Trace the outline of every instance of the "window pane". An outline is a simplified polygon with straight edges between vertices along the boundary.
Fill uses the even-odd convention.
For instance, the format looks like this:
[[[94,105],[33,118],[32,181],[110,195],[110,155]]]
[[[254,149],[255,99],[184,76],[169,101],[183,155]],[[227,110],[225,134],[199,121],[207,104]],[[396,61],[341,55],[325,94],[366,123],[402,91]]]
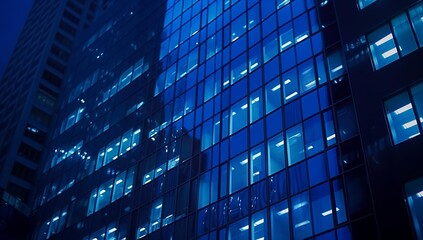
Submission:
[[[324,146],[323,141],[322,130],[320,114],[304,122],[305,140],[306,153],[307,157],[311,156],[323,150]]]
[[[410,23],[406,14],[405,13],[400,15],[392,20],[392,24],[395,37],[397,41],[398,45],[400,51],[402,56],[406,55],[411,52],[417,49],[417,45],[413,33],[411,29]]]
[[[304,239],[312,235],[310,209],[308,191],[298,195],[292,198],[292,215],[294,238],[297,239]]]
[[[113,192],[112,198],[112,202],[113,202],[121,197],[122,197],[124,188],[125,176],[126,172],[124,172],[120,174],[115,178]]]
[[[266,114],[267,114],[279,107],[281,104],[281,87],[279,78],[278,78],[266,85],[265,91],[266,103]]]
[[[289,226],[290,228],[289,215],[289,210],[287,201],[286,200],[282,202],[271,207],[271,214],[270,212],[271,218],[271,238],[274,239],[290,239],[290,233]]]
[[[284,142],[283,133],[282,133],[278,135],[269,140],[268,139],[268,144],[267,148],[268,152],[268,167],[269,175],[271,175],[276,172],[284,168],[285,167]]]
[[[302,94],[316,87],[316,79],[315,75],[314,64],[312,59],[311,59],[306,62],[298,66],[300,84],[301,88],[301,94]]]
[[[243,99],[237,103],[232,106],[230,120],[231,120],[230,127],[230,134],[232,134],[236,132],[242,128],[246,126],[247,122],[248,112],[248,103],[246,99]]]
[[[248,218],[245,218],[241,220],[230,225],[229,227],[228,236],[228,240],[242,240],[249,239],[249,229]]]
[[[263,116],[262,90],[260,89],[250,95],[250,123],[251,123],[257,120]]]
[[[263,51],[264,63],[266,62],[275,56],[278,52],[278,39],[276,34],[272,34],[263,40]]]
[[[293,45],[294,40],[293,39],[293,31],[292,24],[291,22],[280,28],[279,32],[280,32],[279,38],[280,44],[280,50],[281,52]]]
[[[200,176],[199,179],[198,204],[198,209],[199,209],[209,204],[210,190],[210,171]]]
[[[360,9],[363,9],[372,3],[376,2],[376,0],[358,0],[359,5]]]
[[[331,199],[329,186],[327,183],[314,188],[310,192],[312,201],[313,217],[313,221],[314,229],[315,233],[319,233],[334,227],[333,226],[333,211],[331,203]],[[335,209],[338,211],[338,208]]]
[[[125,188],[124,195],[126,195],[132,191],[134,179],[135,172],[135,168],[133,167],[127,171],[127,174],[125,184]]]
[[[423,182],[423,178],[420,178],[413,181],[406,183],[405,185],[407,197],[407,201],[410,213],[412,218],[417,239],[422,240],[423,238]]]
[[[399,58],[397,48],[396,48],[392,33],[388,25],[384,25],[384,26],[369,34],[368,37],[371,52],[373,60],[375,67],[375,69],[379,69],[396,60]]]
[[[308,160],[308,171],[310,184],[311,186],[316,185],[322,182],[327,179],[326,170],[326,164],[323,153],[318,155]]]
[[[420,46],[423,46],[423,23],[422,19],[423,15],[423,3],[420,3],[413,8],[409,10],[410,18],[415,32],[417,36],[418,40]]]
[[[343,75],[345,71],[343,61],[343,56],[340,49],[336,49],[328,53],[327,61],[330,79],[332,80],[339,77],[339,76]]]
[[[414,137],[420,134],[417,124],[417,122],[407,91],[385,102],[385,107],[390,128],[392,137],[395,145],[406,140]]]
[[[414,107],[416,110],[420,120],[420,124],[423,124],[423,120],[422,122],[423,116],[423,84],[419,84],[411,89],[412,96],[414,101]]]
[[[302,126],[303,125],[299,124],[290,129],[286,131],[288,147],[287,148],[288,161],[288,165],[291,165],[296,163],[304,159],[304,144]]]
[[[263,211],[256,213],[252,216],[251,220],[252,232],[251,230],[252,238],[250,239],[255,240],[266,240],[268,239],[267,232],[267,215],[266,210],[263,210]]]
[[[284,73],[282,77],[282,80],[284,88],[284,94],[285,104],[293,99],[294,99],[299,95],[298,92],[298,87],[297,72],[295,68],[288,72]]]
[[[230,193],[233,193],[247,186],[248,184],[248,161],[249,161],[248,157],[246,153],[244,153],[231,160],[230,165],[230,178],[229,189]]]
[[[325,138],[328,146],[330,146],[336,143],[336,135],[335,133],[333,120],[332,111],[328,111],[323,114],[324,120],[325,132],[326,134]]]
[[[159,229],[161,225],[161,221],[162,205],[162,199],[157,199],[153,204],[151,208],[150,217],[150,223],[149,232],[152,232]]]
[[[250,157],[251,161],[250,166],[250,182],[251,184],[259,181],[265,177],[266,176],[265,167],[265,157],[264,146],[265,145],[261,144],[260,145],[252,149],[250,153]]]
[[[338,224],[345,222],[347,220],[346,213],[345,200],[343,187],[342,180],[341,180],[338,179],[333,181],[332,185],[334,193],[334,197],[336,209],[337,220]]]
[[[97,211],[109,204],[111,196],[113,184],[113,179],[101,185],[98,190],[98,194],[96,206],[96,211]]]

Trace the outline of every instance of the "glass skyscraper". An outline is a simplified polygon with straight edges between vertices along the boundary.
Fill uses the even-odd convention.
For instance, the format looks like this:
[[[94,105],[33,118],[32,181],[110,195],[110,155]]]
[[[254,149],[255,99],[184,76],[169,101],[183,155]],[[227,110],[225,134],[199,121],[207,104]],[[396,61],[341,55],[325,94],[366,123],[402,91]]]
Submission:
[[[423,93],[421,62],[423,58],[423,3],[419,1],[359,0],[154,0],[117,1],[79,37],[71,55],[54,128],[49,133],[49,145],[43,153],[44,165],[39,174],[31,219],[35,224],[32,239],[198,239],[202,240],[283,239],[422,239],[423,177],[422,149]]]

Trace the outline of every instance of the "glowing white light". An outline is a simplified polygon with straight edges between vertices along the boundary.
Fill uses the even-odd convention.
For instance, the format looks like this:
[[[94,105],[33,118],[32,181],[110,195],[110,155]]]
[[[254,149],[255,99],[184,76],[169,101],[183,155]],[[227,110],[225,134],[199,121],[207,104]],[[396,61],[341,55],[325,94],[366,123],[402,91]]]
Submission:
[[[287,47],[292,44],[292,41],[289,41],[285,43],[280,47],[283,49]]]
[[[387,58],[397,53],[397,49],[395,47],[391,49],[382,54],[382,57],[386,59]]]
[[[243,165],[247,164],[248,163],[248,159],[245,159],[241,161],[240,164]]]
[[[311,145],[307,147],[307,150],[312,150],[314,147]]]
[[[263,218],[257,221],[253,224],[254,226],[255,227],[264,223],[264,219]]]
[[[258,63],[253,63],[255,64],[251,65],[250,69],[252,70],[253,69],[259,65]]]
[[[223,83],[224,86],[229,84],[229,80],[228,80]]]
[[[407,129],[413,127],[417,125],[417,121],[415,120],[411,120],[413,121],[410,121],[402,125],[404,129]]]
[[[280,146],[284,145],[284,140],[281,141],[276,144],[276,147],[280,147]]]
[[[56,222],[55,221],[59,220],[59,217],[57,216],[53,218],[52,221],[52,222]]]
[[[256,176],[260,174],[260,172],[258,171],[256,172],[255,173],[254,171],[253,176]]]
[[[259,152],[255,154],[252,156],[253,161],[255,158],[256,160],[256,158],[261,156],[261,152]]]
[[[277,85],[270,90],[275,91],[281,88],[280,84]]]
[[[113,233],[113,232],[117,231],[117,228],[113,227],[115,228],[113,228],[108,231],[109,233]]]
[[[251,103],[253,104],[259,101],[261,99],[259,97],[255,97],[257,98],[253,99]]]
[[[241,109],[246,110],[244,109],[248,108],[248,104],[243,104],[245,105],[241,106]]]
[[[124,138],[122,141],[123,143],[129,140],[127,139],[129,138]]]
[[[375,43],[376,46],[379,46],[393,39],[393,37],[392,33],[391,33],[387,35],[376,42]]]
[[[279,215],[283,215],[289,212],[289,208],[286,208],[280,211],[276,213]]]
[[[248,71],[246,68],[245,70],[241,72],[241,75],[245,75]]]
[[[107,152],[111,152],[113,149],[114,148],[109,148],[108,147]]]
[[[310,88],[314,86],[315,86],[315,80],[314,80],[310,82],[305,85],[306,88]]]
[[[245,231],[249,229],[249,225],[246,225],[240,228],[238,229],[241,231]]]
[[[291,94],[286,97],[286,100],[290,100],[289,99],[294,97],[299,94],[297,93],[299,92],[295,92]]]
[[[146,230],[146,228],[142,227],[144,228],[140,228],[139,231],[141,232]]]
[[[337,135],[333,134],[327,137],[327,141],[329,141],[335,138],[336,136]]]
[[[158,173],[162,171],[164,169],[160,168],[159,168],[155,171]]]
[[[284,1],[280,3],[277,7],[278,9],[287,4],[291,1],[289,0],[284,0]]]
[[[299,203],[293,206],[293,208],[294,210],[302,207],[308,204],[307,203],[307,202],[304,201],[304,202]]]
[[[123,182],[123,181],[124,180],[120,179],[118,180],[117,180],[115,184],[117,185]]]
[[[322,213],[322,216],[327,216],[331,214],[332,214],[332,209],[329,210]],[[339,211],[341,209],[337,208],[336,207],[336,211]]]
[[[288,79],[284,81],[285,86],[286,85],[292,82],[290,81],[292,80]]]
[[[158,209],[162,208],[162,204],[159,205],[154,208]]]
[[[105,193],[107,191],[103,189],[104,190],[102,190],[98,193],[101,195]]]
[[[141,130],[140,129],[136,129],[138,130],[134,131],[133,135],[134,133],[134,135],[139,134]]]
[[[423,197],[423,191],[418,192],[417,195],[416,193],[417,197],[421,198],[419,197]]]
[[[334,73],[342,69],[343,69],[343,65],[340,65],[331,70],[332,73]]]
[[[297,38],[296,39],[297,44],[298,43],[307,38],[308,38],[308,34],[306,34],[301,36]]]
[[[407,104],[401,107],[394,111],[395,114],[398,115],[407,111],[413,108],[412,107],[411,103],[410,102],[409,104]]]
[[[311,222],[308,220],[301,222],[297,224],[295,224],[295,228],[297,228],[308,224]]]

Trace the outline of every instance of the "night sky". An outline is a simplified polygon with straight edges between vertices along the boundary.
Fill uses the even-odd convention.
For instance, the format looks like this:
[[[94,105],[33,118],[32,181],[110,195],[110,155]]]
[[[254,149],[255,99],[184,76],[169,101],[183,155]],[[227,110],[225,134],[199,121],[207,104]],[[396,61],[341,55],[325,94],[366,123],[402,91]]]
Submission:
[[[33,0],[0,0],[0,80],[3,75],[4,70],[8,62],[26,19],[28,13],[32,4]]]

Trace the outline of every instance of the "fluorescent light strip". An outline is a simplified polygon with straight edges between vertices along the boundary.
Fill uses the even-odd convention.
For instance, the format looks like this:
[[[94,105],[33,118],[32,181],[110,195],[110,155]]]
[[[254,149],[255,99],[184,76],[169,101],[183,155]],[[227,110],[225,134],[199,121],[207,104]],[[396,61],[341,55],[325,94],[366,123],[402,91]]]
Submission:
[[[393,39],[393,37],[392,33],[391,33],[387,35],[376,42],[375,43],[376,46],[379,46]]]
[[[292,43],[292,41],[289,41],[285,43],[280,47],[283,49],[291,45]]]
[[[241,110],[242,109],[244,110],[248,108],[248,104],[244,104],[246,105],[241,106]]]
[[[249,225],[246,225],[240,228],[238,229],[241,231],[245,231],[249,229]]]
[[[423,191],[418,192],[417,195],[416,193],[417,197],[421,198],[419,197],[423,197]]]
[[[410,121],[402,125],[404,129],[407,129],[413,127],[417,125],[417,121],[415,120],[411,120],[413,121]]]
[[[280,147],[280,146],[284,145],[284,140],[281,141],[276,144],[276,147]]]
[[[412,107],[411,103],[409,103],[401,107],[394,111],[395,114],[398,115],[411,109],[412,109]]]
[[[284,81],[285,86],[286,85],[292,82],[290,81],[292,80],[288,79]]]
[[[299,37],[296,39],[296,43],[298,43],[307,38],[308,38],[308,34],[304,34],[306,35],[303,35]]]
[[[332,209],[329,210],[322,213],[322,216],[327,216],[331,214],[332,214]],[[337,208],[336,207],[336,211],[339,211],[341,209]]]
[[[255,158],[256,160],[256,158],[261,156],[261,152],[259,152],[255,154],[252,156],[253,161]]]
[[[289,212],[289,208],[286,208],[282,210],[276,213],[280,216],[283,215]]]
[[[285,99],[288,100],[291,98],[296,97],[294,96],[298,95],[298,92],[295,92],[291,94],[286,97]]]
[[[281,88],[281,85],[279,84],[277,85],[271,89],[273,90],[271,91],[275,91]]]
[[[334,73],[342,69],[343,69],[343,65],[340,65],[331,70],[332,73]]]
[[[248,163],[248,159],[245,159],[239,163],[242,165],[244,165]]]
[[[253,99],[251,103],[253,104],[259,101],[259,97],[255,97],[257,98]]]
[[[254,223],[253,226],[255,227],[264,223],[264,218],[263,218],[259,220]]]
[[[297,224],[295,224],[295,228],[297,228],[305,225],[310,223],[310,221],[308,220],[301,222]]]
[[[329,141],[335,138],[336,136],[337,135],[333,134],[327,137],[327,141]]]
[[[253,63],[255,64],[251,65],[250,69],[252,70],[253,69],[259,65],[259,63]]]
[[[115,228],[113,228],[108,231],[109,233],[113,233],[113,232],[117,231],[117,228],[113,227]]]
[[[387,58],[395,54],[397,54],[397,50],[395,47],[387,51],[382,54],[382,57],[386,59]]]

